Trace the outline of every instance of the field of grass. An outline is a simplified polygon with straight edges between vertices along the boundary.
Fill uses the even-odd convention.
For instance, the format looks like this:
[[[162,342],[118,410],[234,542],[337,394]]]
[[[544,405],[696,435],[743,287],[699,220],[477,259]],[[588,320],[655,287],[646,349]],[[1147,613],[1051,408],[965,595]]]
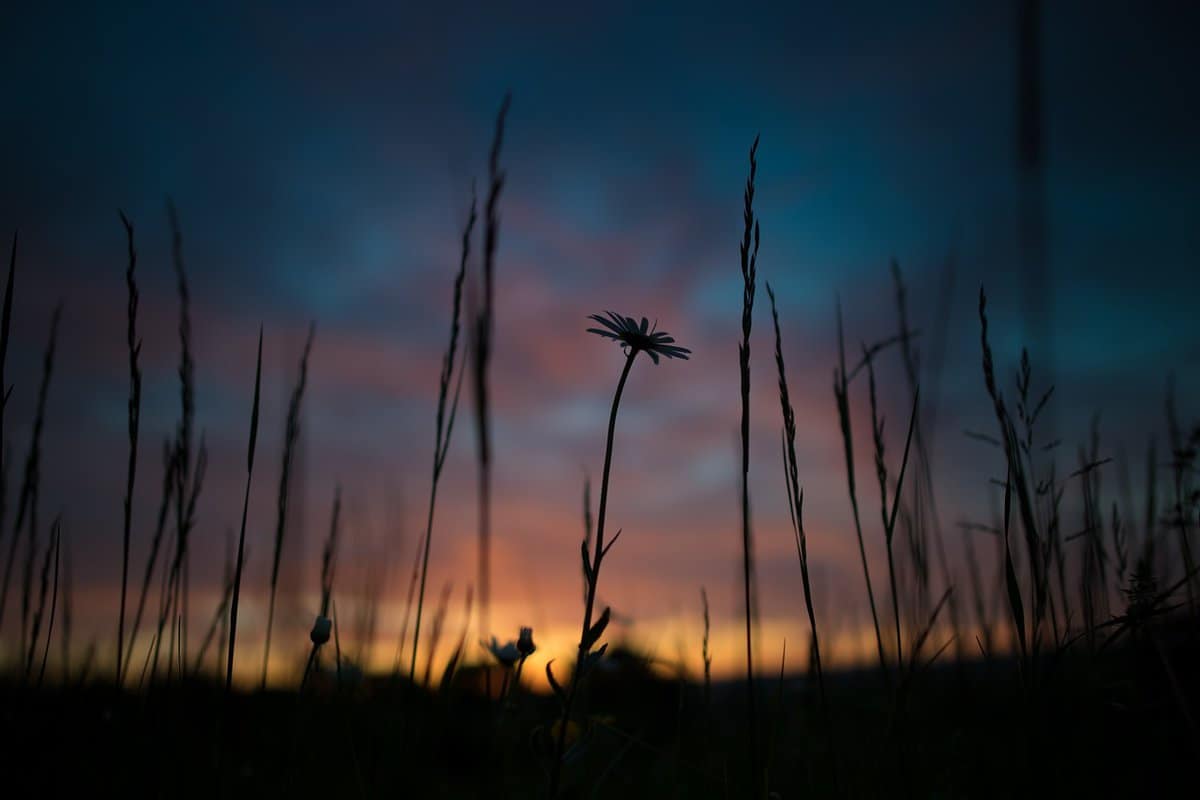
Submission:
[[[1168,402],[1169,449],[1147,458],[1147,493],[1137,507],[1103,495],[1100,477],[1111,462],[1097,435],[1069,463],[1040,427],[1054,390],[1038,388],[1027,357],[1012,382],[993,365],[986,292],[978,292],[979,394],[996,426],[970,434],[993,448],[1003,502],[993,523],[974,525],[999,555],[997,574],[984,575],[970,549],[965,577],[949,569],[921,403],[921,373],[902,275],[894,271],[899,330],[891,337],[848,353],[841,328],[832,399],[844,443],[847,493],[871,616],[872,663],[855,671],[835,670],[822,660],[823,627],[810,578],[804,504],[805,465],[796,456],[797,423],[780,320],[787,312],[766,283],[769,318],[758,295],[757,139],[750,150],[740,245],[742,331],[736,377],[741,389],[740,563],[745,635],[745,677],[719,681],[672,671],[611,639],[610,609],[597,603],[607,554],[620,540],[608,522],[613,447],[627,381],[652,362],[667,370],[691,351],[643,318],[597,313],[587,330],[619,345],[625,359],[611,398],[595,517],[587,494],[581,547],[582,615],[576,659],[547,665],[543,692],[523,672],[535,642],[526,628],[510,642],[491,641],[486,664],[459,631],[445,631],[445,598],[432,611],[427,583],[442,473],[466,383],[476,439],[479,519],[476,589],[466,603],[479,631],[490,631],[491,379],[495,275],[498,265],[505,101],[497,117],[485,192],[471,207],[450,295],[450,321],[433,428],[435,444],[423,534],[408,580],[401,647],[389,674],[365,674],[343,654],[337,609],[340,486],[323,549],[319,608],[302,677],[289,689],[268,684],[276,590],[288,545],[289,489],[315,325],[296,366],[277,487],[255,485],[261,391],[262,333],[255,378],[245,386],[248,433],[240,527],[217,608],[190,610],[189,539],[206,471],[205,439],[196,435],[189,293],[181,225],[170,209],[179,302],[180,417],[161,467],[137,463],[141,402],[136,233],[127,218],[129,395],[127,475],[119,617],[112,622],[114,666],[100,662],[93,647],[71,659],[70,607],[59,522],[39,520],[40,434],[54,371],[58,311],[52,317],[30,447],[19,467],[11,462],[0,405],[0,442],[6,481],[0,496],[0,633],[8,656],[0,685],[0,744],[10,796],[624,798],[1191,796],[1200,749],[1196,699],[1200,692],[1200,581],[1192,550],[1200,502],[1195,480],[1200,429],[1180,423]],[[802,674],[755,660],[755,550],[750,508],[750,365],[778,376],[780,452],[809,632]],[[275,502],[266,640],[261,657],[238,644],[248,504],[271,489]],[[136,481],[162,481],[148,561],[130,564],[131,506]],[[886,451],[880,397],[889,390],[909,408],[902,452]],[[14,236],[0,332],[1,387],[21,258]],[[878,385],[876,365],[884,358],[902,361],[909,382],[898,390]],[[234,660],[239,652],[262,675],[250,692],[234,685]],[[750,353],[754,319],[773,325],[774,352]],[[865,484],[854,462],[856,436],[870,438],[874,455]],[[888,570],[871,572],[865,540],[882,535]],[[851,395],[869,398],[870,428],[851,418]],[[445,638],[453,655],[435,671],[431,654]],[[703,663],[710,663],[706,598]],[[188,620],[212,618],[202,630],[188,630]]]

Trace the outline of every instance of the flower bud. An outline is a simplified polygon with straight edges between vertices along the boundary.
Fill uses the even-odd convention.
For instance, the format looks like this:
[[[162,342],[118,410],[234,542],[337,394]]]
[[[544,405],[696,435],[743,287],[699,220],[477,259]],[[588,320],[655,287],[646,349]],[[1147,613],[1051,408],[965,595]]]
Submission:
[[[519,637],[517,643],[517,649],[523,658],[527,657],[536,651],[536,647],[532,638],[532,627],[521,627],[519,630]]]
[[[328,642],[331,636],[332,624],[331,620],[327,617],[318,615],[315,620],[313,627],[310,633],[310,639],[314,645],[322,645]]]

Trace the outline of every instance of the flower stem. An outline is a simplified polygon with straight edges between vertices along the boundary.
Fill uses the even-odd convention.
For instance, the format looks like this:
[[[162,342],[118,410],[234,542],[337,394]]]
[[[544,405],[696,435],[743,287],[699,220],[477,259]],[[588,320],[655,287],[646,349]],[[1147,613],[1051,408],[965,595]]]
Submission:
[[[613,398],[607,433],[606,447],[597,519],[594,556],[588,585],[579,650],[560,724],[555,749],[555,757],[552,772],[549,797],[554,798],[558,793],[567,729],[578,688],[583,663],[587,653],[586,641],[588,632],[591,627],[600,567],[604,554],[604,535],[611,464],[616,420],[621,397],[633,363],[640,350],[630,349]]]

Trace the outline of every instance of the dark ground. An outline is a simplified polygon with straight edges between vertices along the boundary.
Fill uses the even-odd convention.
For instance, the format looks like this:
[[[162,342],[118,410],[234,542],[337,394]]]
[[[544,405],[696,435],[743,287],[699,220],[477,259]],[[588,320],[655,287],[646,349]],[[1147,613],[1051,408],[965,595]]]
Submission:
[[[546,729],[557,717],[554,697],[519,693],[506,707],[464,687],[473,676],[463,671],[454,690],[429,694],[383,678],[341,688],[327,671],[302,695],[280,692],[234,695],[227,705],[219,686],[200,682],[119,695],[103,683],[37,690],[9,682],[1,690],[4,774],[10,797],[395,797],[531,798],[545,796],[550,747]],[[940,665],[920,672],[906,685],[898,714],[876,671],[839,674],[828,679],[836,755],[832,758],[815,689],[800,678],[760,680],[759,760],[766,763],[770,791],[781,797],[955,797],[1082,796],[1194,797],[1200,741],[1193,723],[1200,689],[1200,641],[1194,621],[1157,628],[1161,650],[1145,635],[1092,658],[1080,643],[1065,657],[1044,656],[1032,688],[1024,690],[1018,661],[956,662],[951,648]],[[719,798],[747,796],[749,739],[744,718],[744,683],[715,684],[707,704],[702,686],[657,678],[630,654],[616,653],[605,671],[592,672],[582,706],[590,716],[564,770],[569,798]]]

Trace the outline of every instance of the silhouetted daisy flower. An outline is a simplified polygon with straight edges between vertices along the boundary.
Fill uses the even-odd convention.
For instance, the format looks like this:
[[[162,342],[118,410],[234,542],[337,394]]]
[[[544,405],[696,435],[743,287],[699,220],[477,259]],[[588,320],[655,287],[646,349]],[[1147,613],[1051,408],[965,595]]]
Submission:
[[[617,341],[628,355],[641,351],[645,351],[656,365],[660,356],[688,360],[691,350],[673,344],[676,340],[665,332],[659,332],[649,326],[647,318],[643,317],[639,324],[634,318],[622,316],[608,310],[607,318],[601,315],[589,315],[589,318],[603,325],[605,329],[589,328],[588,331]]]

